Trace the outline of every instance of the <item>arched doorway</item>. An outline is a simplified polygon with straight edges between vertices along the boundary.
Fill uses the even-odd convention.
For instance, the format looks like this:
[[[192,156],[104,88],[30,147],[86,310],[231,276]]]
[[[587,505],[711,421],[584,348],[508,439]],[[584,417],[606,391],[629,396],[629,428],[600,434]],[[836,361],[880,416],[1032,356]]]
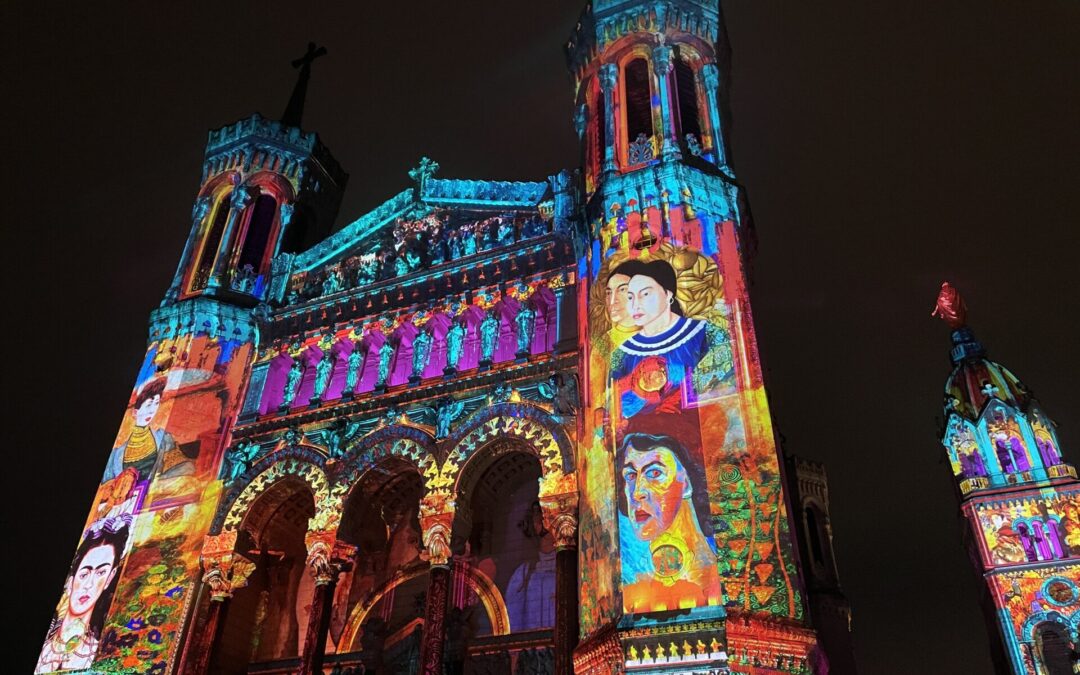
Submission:
[[[527,672],[547,672],[553,658],[552,630],[555,616],[555,547],[552,535],[546,531],[537,497],[542,468],[538,459],[521,440],[499,439],[482,447],[468,459],[458,484],[459,504],[454,529],[454,560],[449,611],[447,617],[446,672],[516,672],[525,665],[535,669]],[[496,613],[487,611],[475,580],[487,580],[498,592],[502,605]],[[507,626],[493,625],[501,617],[507,622]]]
[[[296,658],[301,654],[314,581],[306,568],[305,536],[309,519],[315,515],[314,497],[308,485],[300,479],[287,478],[272,486],[255,501],[241,523],[236,549],[257,564],[247,586],[235,591],[230,603],[210,668],[210,672],[226,674],[246,673],[254,663]]]
[[[358,553],[353,569],[342,575],[336,588],[327,651],[341,653],[340,664],[363,664],[368,672],[414,673],[418,663],[428,580],[428,564],[421,559],[422,544],[418,510],[423,491],[422,479],[413,465],[405,460],[388,458],[368,469],[351,491],[345,504],[338,538],[357,546]]]
[[[1057,622],[1045,622],[1038,625],[1035,631],[1037,656],[1042,666],[1042,673],[1049,675],[1070,675],[1074,672],[1073,668],[1074,656],[1073,646],[1066,628]]]

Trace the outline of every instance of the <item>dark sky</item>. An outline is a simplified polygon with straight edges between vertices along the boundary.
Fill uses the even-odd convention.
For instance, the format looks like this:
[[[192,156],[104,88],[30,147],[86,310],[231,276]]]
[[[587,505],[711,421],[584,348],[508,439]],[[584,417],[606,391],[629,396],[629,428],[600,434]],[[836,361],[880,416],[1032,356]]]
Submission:
[[[929,315],[939,282],[948,278],[966,294],[973,326],[992,354],[1027,382],[1058,422],[1066,456],[1080,461],[1080,362],[1076,352],[1080,290],[1074,276],[1080,244],[1080,7],[1075,0],[910,2],[730,0],[723,3],[733,50],[733,152],[738,176],[749,191],[760,239],[752,296],[774,413],[790,451],[827,462],[831,483],[833,528],[843,585],[853,604],[858,659],[865,673],[975,673],[988,673],[987,640],[977,606],[976,583],[960,544],[958,511],[935,427],[948,368],[948,329]],[[274,0],[255,3],[22,3],[2,9],[6,204],[3,233],[8,261],[4,447],[10,459],[4,518],[16,531],[5,539],[10,618],[16,623],[3,639],[17,648],[14,673],[30,671],[144,352],[147,316],[170,282],[189,227],[206,132],[251,114],[280,115],[295,78],[289,64],[312,38],[330,48],[313,73],[305,119],[351,174],[341,221],[353,219],[409,184],[405,171],[423,154],[441,162],[441,177],[538,179],[578,161],[562,47],[585,0],[353,3],[339,10]]]

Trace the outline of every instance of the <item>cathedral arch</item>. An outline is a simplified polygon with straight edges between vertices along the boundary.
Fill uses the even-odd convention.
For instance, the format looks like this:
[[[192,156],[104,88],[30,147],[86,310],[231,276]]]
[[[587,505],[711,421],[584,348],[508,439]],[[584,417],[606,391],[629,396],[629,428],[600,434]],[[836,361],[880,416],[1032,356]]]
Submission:
[[[622,167],[626,169],[642,165],[656,156],[656,132],[657,128],[653,103],[654,93],[654,70],[651,57],[645,44],[639,43],[629,50],[627,54],[620,60],[619,99],[621,103],[621,130],[620,139]]]
[[[1019,411],[996,398],[991,398],[981,413],[979,426],[987,436],[990,448],[1000,472],[1005,474],[1025,472],[1035,468],[1041,468],[1041,464],[1030,452],[1024,429],[1027,425],[1027,421]]]
[[[430,567],[423,563],[418,563],[396,575],[371,592],[353,608],[349,616],[339,644],[339,652],[355,651],[359,646],[357,642],[361,628],[374,607],[394,589],[411,580],[427,574]],[[503,597],[492,581],[482,571],[475,569],[469,569],[467,574],[463,576],[472,591],[477,595],[485,610],[493,628],[492,635],[505,635],[510,633],[510,626]]]
[[[232,196],[236,174],[228,173],[217,177],[207,185],[203,192],[202,198],[208,199],[208,210],[199,230],[197,249],[192,257],[187,285],[189,292],[196,292],[206,288],[221,246],[223,237],[232,209]]]
[[[419,429],[403,425],[390,425],[376,430],[349,444],[346,450],[346,458],[334,474],[333,483],[336,489],[347,495],[362,479],[371,468],[389,458],[395,458],[403,461],[413,468],[426,481],[438,473],[438,465],[435,455],[435,441],[430,435]]]
[[[264,493],[281,481],[299,480],[306,484],[314,496],[315,503],[318,507],[316,517],[322,520],[336,520],[331,494],[331,485],[324,470],[325,458],[314,446],[291,446],[271,453],[258,460],[237,482],[236,486],[223,499],[212,532],[237,531],[254,502]]]
[[[441,473],[445,481],[453,484],[457,493],[463,468],[482,448],[495,439],[513,439],[522,442],[522,446],[538,458],[544,476],[553,471],[572,472],[574,465],[572,447],[569,437],[559,423],[555,422],[546,411],[530,403],[517,402],[497,404],[476,412],[450,439],[449,445],[452,449],[443,464]]]
[[[313,590],[314,581],[306,566],[307,550],[305,539],[311,521],[316,515],[318,497],[310,484],[300,476],[289,474],[276,480],[256,496],[242,517],[236,542],[237,550],[255,564],[246,586],[234,590],[214,654],[216,662],[211,664],[211,672],[233,674],[248,673],[250,664],[298,657],[302,651],[309,615],[306,607]]]

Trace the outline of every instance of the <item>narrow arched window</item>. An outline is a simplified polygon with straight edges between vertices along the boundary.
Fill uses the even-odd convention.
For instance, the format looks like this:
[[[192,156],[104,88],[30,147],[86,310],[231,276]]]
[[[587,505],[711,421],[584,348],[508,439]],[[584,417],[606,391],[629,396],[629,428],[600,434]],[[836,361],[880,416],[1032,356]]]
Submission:
[[[204,236],[197,263],[194,269],[190,285],[192,291],[202,290],[206,287],[214,265],[223,234],[231,209],[231,190],[221,195],[210,218],[210,224]]]
[[[1041,662],[1043,672],[1049,675],[1069,675],[1074,672],[1072,667],[1074,650],[1066,630],[1058,623],[1046,622],[1039,625],[1036,630],[1036,642],[1038,657]]]
[[[812,508],[808,506],[805,509],[805,518],[808,537],[808,541],[812,559],[815,564],[820,565],[824,564],[824,553],[817,516]]]
[[[673,74],[675,94],[673,98],[677,109],[677,117],[679,125],[679,141],[687,144],[689,149],[696,147],[700,149],[700,143],[702,139],[695,75],[689,63],[684,56],[680,55],[675,59]],[[688,135],[693,135],[694,145],[690,145]]]
[[[626,141],[628,145],[627,158],[630,166],[639,164],[652,158],[651,146],[653,133],[652,102],[649,62],[645,59],[640,57],[632,60],[624,66],[624,84],[626,132]]]
[[[247,225],[236,266],[237,271],[243,271],[249,267],[257,275],[263,272],[263,265],[268,253],[267,249],[274,227],[277,210],[277,201],[273,196],[266,194],[261,194],[248,209]]]

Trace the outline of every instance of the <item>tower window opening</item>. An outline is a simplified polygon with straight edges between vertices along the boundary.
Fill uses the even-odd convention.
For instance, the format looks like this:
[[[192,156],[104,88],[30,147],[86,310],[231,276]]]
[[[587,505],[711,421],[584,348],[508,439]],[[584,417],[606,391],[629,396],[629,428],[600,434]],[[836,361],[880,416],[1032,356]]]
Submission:
[[[679,124],[679,134],[681,139],[686,140],[688,135],[693,135],[694,141],[700,143],[702,138],[695,77],[694,72],[685,58],[680,55],[675,60],[673,74],[676,94],[673,98],[677,109],[677,117]]]
[[[1050,675],[1068,675],[1073,672],[1074,650],[1068,635],[1062,626],[1051,622],[1047,622],[1039,625],[1036,631],[1036,643],[1038,655],[1044,672]]]
[[[217,207],[214,211],[211,224],[205,236],[198,262],[191,280],[190,287],[192,291],[202,290],[207,286],[217,255],[225,227],[231,211],[231,192],[227,192],[219,198]]]
[[[245,292],[253,292],[256,277],[263,273],[263,266],[274,225],[277,208],[277,202],[273,196],[262,193],[248,209],[248,222],[234,272],[234,288],[239,281],[243,288],[236,289]]]
[[[649,65],[645,58],[635,58],[624,67],[624,83],[626,130],[626,137],[628,145],[639,143],[645,140],[651,141],[653,134],[651,93]],[[631,160],[631,164],[639,163]]]
[[[824,555],[817,515],[811,507],[807,506],[805,509],[805,518],[812,559],[814,563],[820,565],[824,564]]]
[[[1039,559],[1036,547],[1029,528],[1027,524],[1022,522],[1017,525],[1016,529],[1019,535],[1024,552],[1028,562],[1037,562]]]

